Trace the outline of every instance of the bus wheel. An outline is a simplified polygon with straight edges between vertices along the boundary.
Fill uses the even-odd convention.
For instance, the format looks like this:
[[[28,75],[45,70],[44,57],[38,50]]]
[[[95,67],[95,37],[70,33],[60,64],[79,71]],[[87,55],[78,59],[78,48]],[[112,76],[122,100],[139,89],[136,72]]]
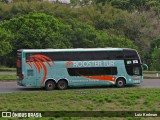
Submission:
[[[66,81],[64,80],[60,80],[57,84],[57,88],[60,90],[62,90],[66,89],[68,85]]]
[[[116,82],[116,86],[120,88],[125,86],[125,80],[123,78],[119,78]]]
[[[51,90],[55,89],[56,86],[54,81],[47,81],[45,85],[45,89],[47,90]]]

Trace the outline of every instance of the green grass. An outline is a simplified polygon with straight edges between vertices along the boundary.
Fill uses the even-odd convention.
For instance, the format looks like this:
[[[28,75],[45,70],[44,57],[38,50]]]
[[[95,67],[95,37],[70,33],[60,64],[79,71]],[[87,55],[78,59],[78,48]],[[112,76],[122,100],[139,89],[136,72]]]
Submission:
[[[160,73],[160,71],[143,71],[144,74],[153,74]]]
[[[16,71],[16,68],[11,68],[3,66],[0,66],[0,71]]]
[[[144,76],[144,79],[160,79],[160,77],[152,77]]]
[[[160,111],[160,89],[138,88],[96,88],[94,89],[70,89],[66,90],[40,91],[24,92],[10,93],[6,93],[0,94],[0,102],[1,100],[0,109],[2,111],[116,111],[129,111]],[[58,119],[66,120],[75,119],[73,120],[81,119],[88,120],[88,118],[82,117],[63,117]],[[114,119],[116,120],[118,118],[107,118],[91,117],[90,119],[96,119],[94,120],[101,119]],[[127,118],[120,118],[123,119],[134,120],[134,117],[129,117]],[[48,120],[56,119],[58,118],[42,118]],[[141,119],[148,119],[146,118],[141,118],[137,117],[138,120]]]
[[[70,89],[62,91],[61,90],[47,91],[25,92],[10,93],[2,94],[0,96],[1,105],[0,103],[0,109],[5,111],[9,110],[16,111],[22,111],[20,110],[29,111],[86,111],[90,110],[99,111],[125,111],[129,110],[136,111],[145,111],[149,110],[154,111],[160,111],[160,89],[134,88],[124,88],[120,89],[116,88],[110,88],[106,89],[102,88],[98,88],[94,89],[78,89],[74,90]]]
[[[14,74],[0,74],[0,82],[2,80],[6,80],[4,81],[9,80],[16,80],[16,75]]]

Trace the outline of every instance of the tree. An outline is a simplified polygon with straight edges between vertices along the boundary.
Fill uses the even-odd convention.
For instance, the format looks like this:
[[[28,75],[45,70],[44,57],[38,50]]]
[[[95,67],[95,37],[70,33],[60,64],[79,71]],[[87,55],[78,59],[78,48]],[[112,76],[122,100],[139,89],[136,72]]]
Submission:
[[[11,41],[12,38],[13,40],[11,33],[4,30],[5,29],[0,28],[0,57],[5,55],[11,52],[12,51],[12,47],[9,41]]]
[[[50,38],[51,34],[53,35],[60,34],[60,28],[63,27],[63,24],[58,21],[58,20],[51,16],[45,14],[37,13],[32,13],[27,15],[18,17],[19,18],[14,18],[8,21],[4,22],[3,22],[1,26],[6,29],[11,31],[14,35],[14,40],[10,43],[14,46],[14,50],[16,49],[33,48],[44,48],[48,47],[44,44],[48,44],[45,42]],[[57,36],[55,39],[58,40]],[[56,43],[51,43],[54,44]],[[53,37],[52,38],[53,40]]]
[[[151,55],[147,58],[146,59],[150,60],[151,69],[156,70],[160,70],[160,64],[159,66],[160,56],[160,38],[158,38],[152,41],[150,46],[151,46],[150,50],[150,54],[147,55]]]
[[[0,0],[0,2],[8,3],[10,1],[6,0]]]
[[[16,54],[16,50],[23,48],[60,48],[83,47],[129,47],[138,49],[141,54],[143,61],[147,61],[149,56],[150,60],[151,59],[150,42],[159,36],[160,25],[159,22],[159,17],[156,12],[152,10],[153,4],[150,3],[151,7],[151,11],[147,10],[140,13],[135,6],[138,5],[143,7],[144,4],[149,4],[142,0],[138,1],[138,0],[94,0],[89,6],[88,3],[91,0],[85,0],[81,3],[86,3],[85,5],[79,6],[74,8],[72,5],[66,4],[56,4],[58,3],[51,4],[47,2],[16,2],[13,4],[0,4],[0,19],[1,23],[0,27],[8,31],[12,34],[14,38],[9,41],[13,51],[10,55],[13,54],[13,58]],[[152,0],[152,1],[157,3],[158,0]],[[132,8],[133,7],[133,11],[127,10]],[[121,5],[125,8],[117,7]],[[80,0],[72,0],[76,2]],[[51,27],[55,25],[55,29]],[[112,3],[116,3],[115,6]],[[158,7],[158,4],[155,5]]]
[[[70,3],[72,7],[79,7],[82,6],[80,7],[84,6],[89,5],[94,1],[92,0],[70,0]]]
[[[94,27],[91,26],[87,24],[80,22],[76,21],[72,21],[71,25],[70,23],[71,27],[70,32],[68,35],[69,38],[70,36],[70,40],[71,42],[73,47],[76,48],[87,48],[96,47],[96,44],[94,43],[98,42],[96,40],[97,35],[96,37],[96,32],[97,32]],[[64,34],[66,34],[65,32]]]
[[[70,23],[71,26],[70,29],[66,29],[69,31],[67,32],[63,32],[63,34],[67,37],[69,37],[71,43],[74,48],[85,48],[102,47],[121,47],[121,48],[125,47],[138,49],[131,40],[128,39],[124,37],[120,36],[118,36],[111,34],[110,35],[105,31],[96,30],[94,27],[87,24],[76,21]]]
[[[151,42],[151,51],[154,51],[154,49],[159,48],[160,48],[160,38],[158,38],[154,40]]]
[[[151,66],[153,70],[160,70],[160,63],[159,65],[160,61],[160,48],[155,48],[153,52],[152,53],[152,61]]]
[[[99,42],[98,41],[98,46],[101,47],[113,47],[128,48],[133,48],[138,50],[138,47],[136,46],[135,45],[132,41],[126,38],[121,36],[117,36],[112,34],[113,35],[109,35],[105,33],[100,31],[98,34],[98,37],[97,38]]]
[[[68,39],[62,34],[61,33],[61,29],[66,26],[64,25],[56,19],[53,17],[45,14],[39,13],[30,13],[30,14],[11,19],[7,21],[2,22],[0,25],[0,27],[6,30],[8,32],[1,32],[5,33],[1,35],[2,37],[7,39],[8,40],[5,40],[1,39],[5,42],[1,42],[1,46],[5,44],[6,48],[2,47],[0,48],[4,51],[8,53],[7,51],[9,50],[10,51],[12,50],[12,54],[9,55],[4,58],[10,60],[9,58],[12,58],[10,62],[12,61],[12,64],[15,64],[16,54],[17,49],[25,49],[46,48],[64,48],[71,47],[71,45]],[[9,40],[5,37],[6,36],[11,32],[14,37],[14,39]],[[8,48],[12,46],[12,49],[10,49]],[[3,53],[3,55],[5,54],[7,53]]]

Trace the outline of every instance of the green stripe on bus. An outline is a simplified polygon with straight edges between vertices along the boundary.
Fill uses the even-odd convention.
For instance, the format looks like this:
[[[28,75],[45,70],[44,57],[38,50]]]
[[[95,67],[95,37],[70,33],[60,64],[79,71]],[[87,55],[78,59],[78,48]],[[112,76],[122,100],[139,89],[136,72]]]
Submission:
[[[22,57],[25,58],[26,58],[26,53],[23,53]]]

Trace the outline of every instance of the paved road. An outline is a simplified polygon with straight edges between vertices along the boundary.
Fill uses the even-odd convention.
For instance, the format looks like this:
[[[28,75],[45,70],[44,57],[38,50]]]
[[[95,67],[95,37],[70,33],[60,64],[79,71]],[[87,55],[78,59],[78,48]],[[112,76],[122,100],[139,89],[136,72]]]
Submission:
[[[16,72],[14,71],[0,71],[0,74],[5,74],[12,75],[16,75]]]
[[[20,86],[18,86],[16,82],[0,82],[0,93],[8,93],[17,92],[32,91],[44,91],[44,89],[36,88],[28,88]],[[144,79],[144,83],[140,84],[142,85],[127,86],[127,87],[138,88],[160,88],[160,79]],[[81,88],[72,88],[73,89],[83,89]],[[104,87],[102,88],[106,89],[106,87]],[[71,88],[69,89],[67,90],[70,90]],[[111,88],[113,88],[112,86]]]

